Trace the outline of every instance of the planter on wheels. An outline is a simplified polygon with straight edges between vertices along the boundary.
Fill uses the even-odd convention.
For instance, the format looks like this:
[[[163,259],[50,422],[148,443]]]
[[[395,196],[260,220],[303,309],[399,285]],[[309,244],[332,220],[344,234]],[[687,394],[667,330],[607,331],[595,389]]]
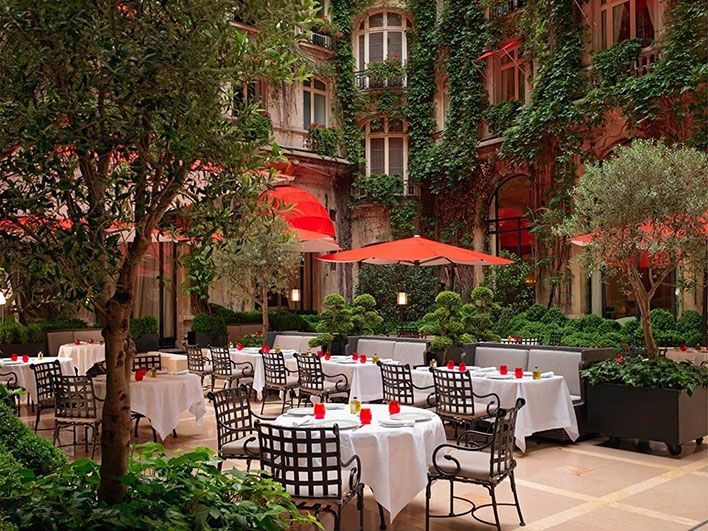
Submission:
[[[159,342],[160,338],[159,333],[150,333],[148,334],[142,334],[135,338],[134,340],[136,347],[137,353],[143,353],[153,351],[157,351],[160,346]]]
[[[634,438],[664,442],[672,455],[679,455],[681,451],[681,444],[694,440],[700,445],[708,431],[708,388],[698,388],[690,397],[685,390],[638,388],[621,385],[604,383],[587,386],[588,431],[603,433],[615,441],[624,438]]]

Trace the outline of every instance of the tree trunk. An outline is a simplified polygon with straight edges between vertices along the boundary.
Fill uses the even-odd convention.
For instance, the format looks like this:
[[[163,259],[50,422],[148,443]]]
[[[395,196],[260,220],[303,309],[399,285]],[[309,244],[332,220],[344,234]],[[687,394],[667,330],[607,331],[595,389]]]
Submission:
[[[655,340],[653,336],[650,308],[650,303],[651,299],[641,285],[635,286],[633,281],[634,292],[640,311],[640,320],[644,335],[645,347],[650,357],[655,357],[658,353],[658,348]]]
[[[269,307],[268,302],[268,289],[264,287],[261,293],[262,301],[261,305],[262,313],[262,317],[263,335],[265,336],[269,329],[269,320],[268,311]]]
[[[119,289],[106,305],[106,315],[103,332],[106,354],[106,395],[103,410],[101,436],[101,480],[98,492],[99,497],[110,504],[122,502],[126,493],[126,486],[118,479],[127,472],[129,455],[131,426],[129,380],[132,368],[132,362],[135,352],[128,342],[129,326],[129,319],[133,304],[132,290]]]

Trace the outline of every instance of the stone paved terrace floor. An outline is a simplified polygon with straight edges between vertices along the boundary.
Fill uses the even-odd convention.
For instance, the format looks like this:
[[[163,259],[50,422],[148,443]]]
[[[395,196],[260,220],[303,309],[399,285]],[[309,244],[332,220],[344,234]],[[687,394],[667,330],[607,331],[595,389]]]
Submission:
[[[521,504],[527,525],[519,528],[514,507],[500,508],[503,529],[523,529],[528,531],[555,530],[670,531],[708,528],[708,446],[696,447],[693,443],[686,445],[680,459],[670,457],[662,444],[652,444],[650,448],[640,452],[627,440],[621,449],[608,448],[603,437],[570,445],[538,444],[529,440],[526,456],[518,455],[517,482]],[[207,401],[207,414],[204,426],[199,426],[186,411],[178,428],[178,438],[169,437],[164,443],[171,453],[204,445],[216,449],[216,429],[213,409]],[[394,531],[425,528],[424,510],[426,497],[422,491],[387,528]],[[469,530],[494,528],[477,523],[469,517],[433,521],[432,530]],[[479,504],[488,503],[488,494],[482,487],[458,484],[455,493]],[[438,483],[433,486],[432,510],[442,512],[448,505],[448,484]],[[378,511],[371,492],[367,490],[366,501],[365,529],[378,529]],[[343,530],[355,529],[358,518],[353,506],[345,510]],[[142,421],[137,443],[152,440],[148,421]],[[508,480],[498,490],[498,501],[512,501]],[[51,412],[44,412],[41,427],[53,427]],[[34,419],[23,406],[22,415],[25,422],[32,423]],[[71,457],[83,457],[82,447],[74,456],[72,447],[66,447]],[[224,466],[246,467],[242,462],[228,461]],[[488,513],[481,511],[480,517],[493,520],[491,508]],[[280,408],[273,406],[270,414],[277,414]],[[50,436],[51,431],[43,431],[43,435]]]

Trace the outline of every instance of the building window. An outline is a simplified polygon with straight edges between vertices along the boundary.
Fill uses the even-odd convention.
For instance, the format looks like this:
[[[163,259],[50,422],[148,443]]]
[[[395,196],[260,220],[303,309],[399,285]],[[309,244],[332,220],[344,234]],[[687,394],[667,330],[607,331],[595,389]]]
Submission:
[[[497,80],[498,78],[496,99],[497,103],[508,101],[514,101],[525,102],[526,94],[526,86],[525,63],[521,46],[508,50],[503,50],[496,60],[498,65]]]
[[[322,81],[316,78],[303,81],[303,128],[308,131],[312,125],[320,125],[324,127],[327,125],[327,85]]]
[[[234,115],[246,104],[250,105],[264,102],[262,83],[258,80],[243,83],[240,87],[237,86],[234,91],[233,98],[233,113]]]
[[[404,193],[411,193],[408,183],[407,170],[407,137],[403,123],[397,120],[382,117],[371,120],[366,124],[365,130],[367,162],[367,175],[398,175],[402,177],[404,182]]]
[[[635,37],[640,40],[642,47],[650,46],[655,40],[656,19],[658,10],[656,0],[599,0],[599,37],[597,45],[598,49],[604,50],[618,43]]]
[[[526,176],[517,176],[504,181],[497,189],[490,207],[488,231],[492,239],[491,244],[498,255],[501,251],[511,252],[522,258],[532,258],[534,250],[534,239],[531,230],[531,223],[527,217],[532,204],[532,180]]]
[[[399,58],[404,64],[408,56],[406,32],[412,25],[411,21],[399,12],[391,11],[381,11],[370,14],[360,22],[356,34],[356,53],[358,70],[365,70],[370,62]]]

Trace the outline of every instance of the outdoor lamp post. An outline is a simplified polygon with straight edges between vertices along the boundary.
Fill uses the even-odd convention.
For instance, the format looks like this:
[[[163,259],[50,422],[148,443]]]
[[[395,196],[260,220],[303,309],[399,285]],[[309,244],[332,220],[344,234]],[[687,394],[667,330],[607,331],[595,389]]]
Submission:
[[[296,288],[292,288],[290,296],[290,300],[293,302],[300,302],[301,300],[301,294],[300,289]]]
[[[1,314],[0,321],[3,325],[4,323],[4,308],[6,304],[6,296],[5,298],[4,292],[0,291],[0,316]]]
[[[397,304],[400,306],[404,306],[408,304],[408,294],[405,292],[398,292],[397,295]]]

